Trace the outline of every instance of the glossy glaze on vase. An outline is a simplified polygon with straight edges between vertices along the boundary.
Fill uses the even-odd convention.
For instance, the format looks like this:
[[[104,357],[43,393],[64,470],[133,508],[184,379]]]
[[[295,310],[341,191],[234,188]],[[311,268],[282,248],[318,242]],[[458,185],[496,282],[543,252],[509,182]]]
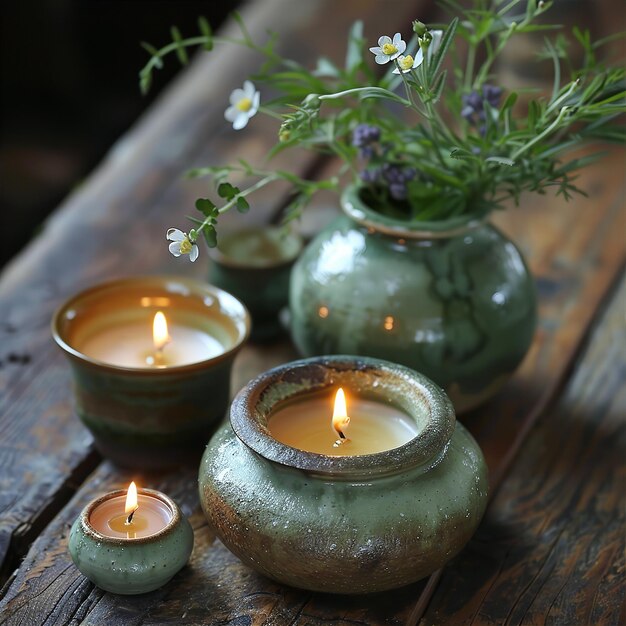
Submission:
[[[457,412],[469,409],[491,396],[516,368],[530,346],[536,321],[536,300],[532,278],[519,249],[491,224],[463,219],[418,224],[410,228],[403,222],[379,215],[364,206],[355,189],[348,189],[341,200],[346,216],[335,221],[311,242],[293,268],[290,295],[292,337],[303,355],[344,353],[375,356],[407,365],[425,374],[443,387],[454,402]]]
[[[200,501],[210,526],[230,550],[252,568],[280,582],[305,589],[335,593],[367,593],[400,587],[431,574],[457,553],[475,532],[487,501],[487,471],[480,448],[463,427],[455,421],[452,404],[435,383],[407,368],[375,359],[337,356],[309,359],[280,366],[251,381],[237,396],[231,408],[231,425],[218,430],[207,447],[199,470]],[[415,420],[419,434],[403,446],[375,454],[335,457],[292,448],[273,439],[266,425],[273,410],[297,396],[328,391],[342,385],[353,394],[394,405]]]
[[[279,320],[279,312],[287,306],[288,300],[290,271],[295,260],[302,250],[303,244],[302,239],[295,233],[276,226],[261,226],[236,230],[219,237],[217,247],[210,250],[211,264],[209,270],[209,282],[229,292],[245,304],[252,317],[251,340],[261,342],[272,340],[286,331]]]

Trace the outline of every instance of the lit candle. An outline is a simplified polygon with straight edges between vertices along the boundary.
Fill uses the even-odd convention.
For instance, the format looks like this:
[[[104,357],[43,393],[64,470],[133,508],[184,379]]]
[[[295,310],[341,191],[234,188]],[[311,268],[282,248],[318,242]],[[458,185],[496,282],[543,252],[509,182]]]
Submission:
[[[105,283],[78,293],[63,304],[56,312],[52,324],[53,336],[68,357],[74,374],[75,405],[78,416],[91,431],[101,454],[119,464],[144,470],[179,465],[201,450],[228,407],[230,375],[234,358],[248,336],[250,325],[249,316],[244,306],[230,294],[202,282],[179,278],[154,276],[130,278]]]
[[[119,322],[115,325],[100,329],[84,339],[77,347],[83,354],[94,359],[114,365],[133,368],[164,367],[190,364],[210,359],[226,351],[225,346],[214,337],[203,330],[176,323],[169,323],[163,311],[157,311],[152,321],[152,337],[150,337],[150,318],[146,316],[145,320]]]
[[[415,422],[406,414],[393,406],[362,398],[351,399],[349,417],[343,388],[336,392],[332,419],[329,419],[329,405],[327,396],[302,398],[276,410],[269,418],[268,427],[271,434],[275,439],[292,447],[311,452],[337,456],[354,456],[377,453],[401,446],[419,434],[419,430]]]
[[[163,493],[147,489],[137,490],[133,481],[126,492],[118,491],[109,493],[89,503],[72,526],[68,547],[74,563],[84,575],[101,588],[115,593],[128,594],[144,593],[158,588],[170,579],[188,561],[193,545],[193,532],[189,523],[175,503]]]
[[[106,536],[131,539],[151,536],[165,528],[172,518],[173,513],[162,500],[145,494],[138,496],[135,483],[131,482],[126,497],[120,496],[108,499],[92,511],[89,520],[94,529]]]

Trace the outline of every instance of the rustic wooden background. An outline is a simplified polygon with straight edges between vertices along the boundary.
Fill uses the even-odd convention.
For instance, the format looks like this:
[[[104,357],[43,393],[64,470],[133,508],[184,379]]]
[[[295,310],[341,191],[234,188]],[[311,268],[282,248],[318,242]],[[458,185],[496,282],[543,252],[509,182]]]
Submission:
[[[53,310],[70,294],[102,280],[132,274],[169,272],[204,277],[206,252],[194,266],[168,255],[163,233],[170,226],[183,226],[197,196],[205,195],[207,182],[184,180],[183,173],[190,167],[227,162],[240,155],[258,162],[275,139],[276,127],[255,119],[243,133],[234,133],[222,118],[227,96],[259,62],[253,55],[230,49],[199,56],[149,112],[113,149],[93,175],[54,213],[42,232],[0,276],[0,580],[0,625],[113,624],[266,625],[533,624],[626,624],[624,604],[624,418],[626,406],[624,239],[626,231],[624,150],[610,149],[604,161],[585,172],[579,182],[590,194],[568,204],[548,196],[525,198],[523,206],[495,217],[495,222],[520,245],[536,277],[540,303],[540,323],[532,349],[514,377],[494,400],[462,418],[484,449],[492,479],[492,501],[478,533],[460,556],[431,578],[395,592],[366,597],[335,597],[282,587],[247,569],[211,535],[197,504],[195,464],[170,474],[136,476],[142,485],[161,489],[176,499],[195,527],[196,542],[191,561],[169,584],[152,593],[134,597],[115,596],[95,588],[73,567],[67,551],[68,526],[93,496],[126,485],[132,476],[101,459],[72,411],[69,368],[51,339],[49,325]],[[341,60],[346,31],[356,15],[364,19],[367,41],[405,29],[412,19],[432,20],[431,1],[323,0],[261,0],[248,5],[243,13],[251,31],[261,39],[268,28],[285,34],[284,53],[304,61],[321,53]],[[237,358],[232,385],[233,393],[257,373],[296,356],[288,340],[267,346],[247,346]],[[263,192],[245,219],[257,223],[274,219],[286,200],[284,188]],[[314,175],[328,165],[304,153],[280,157],[278,162]],[[307,228],[333,211],[332,199],[322,198],[305,222]]]

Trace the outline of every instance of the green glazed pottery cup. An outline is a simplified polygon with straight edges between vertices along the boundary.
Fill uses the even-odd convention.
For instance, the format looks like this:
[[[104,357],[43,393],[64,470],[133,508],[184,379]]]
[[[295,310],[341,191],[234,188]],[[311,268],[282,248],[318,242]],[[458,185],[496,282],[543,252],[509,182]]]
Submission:
[[[291,335],[302,356],[321,354],[355,354],[371,356],[401,363],[423,373],[442,387],[453,402],[457,413],[471,409],[491,397],[512,374],[530,347],[536,322],[536,299],[533,279],[520,252],[506,236],[488,223],[461,217],[445,221],[413,223],[379,214],[365,204],[357,187],[348,187],[341,198],[344,215],[326,228],[307,246],[292,270],[290,291]]]
[[[486,507],[488,485],[487,470],[479,445],[455,419],[452,404],[440,388],[424,376],[408,368],[377,359],[347,356],[313,358],[286,364],[264,373],[241,390],[231,405],[230,425],[217,431],[207,446],[199,471],[200,502],[210,526],[230,550],[252,568],[279,582],[313,591],[354,594],[382,591],[406,585],[431,574],[459,552],[475,531]],[[403,445],[378,453],[355,456],[333,456],[306,451],[283,444],[272,437],[267,424],[274,412],[295,399],[325,393],[339,386],[360,397],[391,405],[414,420],[419,434]]]
[[[303,244],[301,237],[297,234],[279,227],[266,226],[242,229],[219,235],[217,247],[210,250],[211,263],[209,273],[209,281],[231,293],[243,302],[250,312],[253,320],[251,336],[251,340],[261,342],[271,340],[284,331],[279,319],[279,313],[288,304],[289,282],[291,267],[302,250]]]
[[[75,409],[82,422],[91,432],[100,453],[119,465],[144,469],[161,468],[198,460],[203,444],[226,414],[230,397],[230,377],[233,361],[248,336],[250,323],[246,308],[230,294],[201,282],[182,278],[151,276],[122,279],[102,284],[75,295],[58,309],[52,321],[53,336],[68,358],[73,373]],[[152,343],[151,324],[156,311],[164,312],[171,330],[172,342],[162,351],[167,360],[168,350],[182,360],[160,366],[151,366],[139,360],[131,366],[120,365],[116,360],[119,350],[132,351],[145,332],[148,349]],[[92,347],[98,341],[97,351]]]
[[[160,500],[171,513],[171,518],[165,527],[154,534],[144,537],[131,539],[106,536],[94,528],[90,521],[90,517],[95,509],[109,499],[127,495],[125,490],[115,491],[98,498],[86,506],[71,528],[68,547],[73,561],[82,574],[99,587],[109,592],[128,595],[144,593],[157,589],[170,580],[187,562],[192,551],[194,538],[192,528],[174,501],[160,492],[148,489],[139,489],[138,493]]]

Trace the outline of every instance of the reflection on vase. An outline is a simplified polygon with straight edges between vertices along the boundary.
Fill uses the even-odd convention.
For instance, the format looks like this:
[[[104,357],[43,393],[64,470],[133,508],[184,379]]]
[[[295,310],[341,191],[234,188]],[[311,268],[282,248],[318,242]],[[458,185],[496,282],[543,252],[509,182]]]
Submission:
[[[444,222],[433,232],[415,231],[380,232],[370,211],[361,224],[349,217],[341,217],[318,236],[307,248],[293,269],[290,294],[293,339],[303,355],[332,354],[353,354],[374,356],[407,365],[429,376],[446,390],[454,401],[457,411],[472,408],[493,394],[520,363],[531,342],[536,320],[536,301],[532,279],[518,249],[497,229],[486,223],[468,222],[449,230]]]

